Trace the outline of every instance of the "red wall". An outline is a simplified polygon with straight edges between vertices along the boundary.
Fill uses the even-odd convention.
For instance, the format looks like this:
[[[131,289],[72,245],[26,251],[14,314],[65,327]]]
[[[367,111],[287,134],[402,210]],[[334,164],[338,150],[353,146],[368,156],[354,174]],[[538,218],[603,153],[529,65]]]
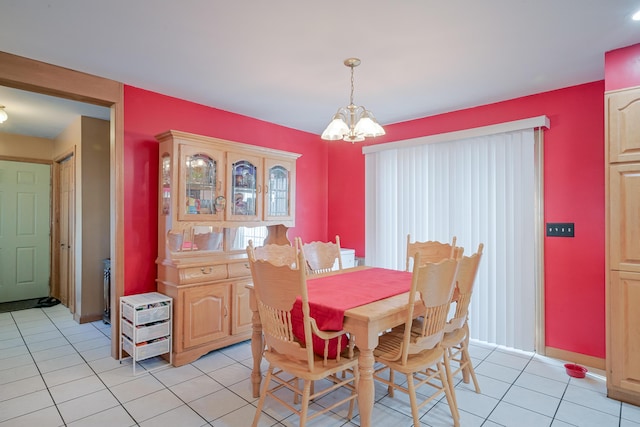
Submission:
[[[327,146],[318,136],[254,119],[128,86],[124,87],[124,178],[125,186],[124,205],[125,243],[124,252],[125,264],[124,269],[125,281],[124,290],[126,295],[155,291],[157,244],[157,218],[158,144],[154,136],[167,130],[177,130],[293,152],[302,154],[297,163],[296,227],[289,230],[289,239],[299,236],[306,240],[324,240],[327,233]]]
[[[640,44],[627,47],[605,53],[605,91],[617,90],[631,87],[640,86]]]
[[[545,238],[545,317],[547,346],[601,358],[605,358],[604,252],[604,81],[587,84],[392,125],[384,126],[387,134],[374,143],[396,141],[543,115],[550,117],[550,129],[545,131],[544,181],[545,185],[544,210],[545,222],[575,222],[575,238]],[[358,256],[364,256],[364,158],[361,145],[333,142],[329,146],[329,236],[340,234],[342,246],[355,248]]]
[[[605,357],[604,274],[604,91],[640,85],[640,45],[606,53],[605,80],[488,105],[386,126],[387,135],[374,141],[378,143],[402,140],[542,115],[550,117],[551,128],[545,131],[545,189],[544,208],[545,222],[574,222],[577,230],[574,238],[545,238],[545,317],[547,346],[601,358]],[[361,145],[338,142],[324,143],[318,136],[127,86],[125,93],[125,294],[131,294],[155,290],[155,279],[158,145],[153,135],[173,129],[290,151],[304,154],[298,161],[296,228],[289,231],[289,237],[300,236],[306,240],[331,239],[339,233],[343,247],[355,248],[358,256],[364,256],[364,159]]]

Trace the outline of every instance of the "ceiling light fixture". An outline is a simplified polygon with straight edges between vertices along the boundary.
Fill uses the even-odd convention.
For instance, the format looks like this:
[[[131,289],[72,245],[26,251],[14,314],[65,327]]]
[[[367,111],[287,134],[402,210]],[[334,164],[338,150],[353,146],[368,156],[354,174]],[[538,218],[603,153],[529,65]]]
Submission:
[[[339,108],[332,120],[322,134],[321,138],[325,140],[337,140],[342,139],[353,143],[362,141],[367,137],[374,137],[384,135],[385,131],[377,122],[373,114],[362,106],[357,106],[353,104],[354,84],[354,68],[360,65],[361,61],[357,58],[349,58],[344,61],[344,65],[351,68],[351,83],[350,102],[348,106]]]
[[[6,121],[8,117],[8,116],[4,109],[5,107],[2,105],[0,105],[0,123],[2,123]]]

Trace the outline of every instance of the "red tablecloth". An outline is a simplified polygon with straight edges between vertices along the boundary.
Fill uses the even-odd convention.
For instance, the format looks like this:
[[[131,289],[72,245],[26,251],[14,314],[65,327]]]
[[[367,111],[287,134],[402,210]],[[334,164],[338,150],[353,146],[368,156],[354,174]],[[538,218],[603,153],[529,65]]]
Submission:
[[[307,286],[310,311],[310,315],[315,319],[320,330],[329,331],[337,331],[342,329],[344,314],[346,310],[406,292],[410,291],[412,273],[403,271],[378,268],[371,268],[362,270],[350,271],[339,274],[321,277],[308,277]],[[291,312],[294,332],[297,338],[304,342],[304,331],[302,319],[302,299],[298,298]],[[324,350],[324,342],[318,338],[314,336],[314,351],[321,356]],[[329,345],[329,357],[335,357],[337,350],[337,339]],[[343,338],[341,351],[347,344],[347,339]]]

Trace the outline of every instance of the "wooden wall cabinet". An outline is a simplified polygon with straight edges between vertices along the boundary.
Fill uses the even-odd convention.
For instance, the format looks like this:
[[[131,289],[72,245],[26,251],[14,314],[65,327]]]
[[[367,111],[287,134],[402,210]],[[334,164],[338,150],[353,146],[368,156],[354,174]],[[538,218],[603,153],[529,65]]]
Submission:
[[[606,170],[607,174],[606,187],[606,234],[607,282],[606,293],[607,315],[607,388],[609,397],[640,406],[640,135],[640,88],[606,93]]]
[[[246,285],[250,283],[250,272],[245,252],[246,242],[242,239],[240,230],[249,227],[267,226],[268,234],[265,243],[289,243],[286,232],[295,222],[295,178],[297,154],[175,131],[169,131],[158,135],[160,170],[158,228],[158,291],[174,299],[173,365],[178,366],[191,362],[213,350],[249,339],[252,332],[251,313]]]
[[[609,205],[610,219],[609,223],[610,261],[610,269],[617,271],[631,271],[640,272],[640,161],[638,162],[613,164],[609,165]],[[640,131],[637,138],[640,139]],[[640,120],[640,113],[637,119]],[[640,300],[636,302],[640,305]]]
[[[640,161],[640,120],[640,89],[630,89],[607,94],[606,99],[608,134],[607,148],[610,163]]]

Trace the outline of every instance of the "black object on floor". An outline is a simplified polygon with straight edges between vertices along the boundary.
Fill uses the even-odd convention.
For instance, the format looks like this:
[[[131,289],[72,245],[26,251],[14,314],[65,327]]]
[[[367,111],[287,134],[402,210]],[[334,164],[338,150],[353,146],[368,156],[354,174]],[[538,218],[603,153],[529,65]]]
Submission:
[[[44,298],[41,298],[38,302],[35,307],[38,308],[47,307],[51,307],[56,305],[60,303],[61,302],[57,299],[52,297],[48,297]]]

